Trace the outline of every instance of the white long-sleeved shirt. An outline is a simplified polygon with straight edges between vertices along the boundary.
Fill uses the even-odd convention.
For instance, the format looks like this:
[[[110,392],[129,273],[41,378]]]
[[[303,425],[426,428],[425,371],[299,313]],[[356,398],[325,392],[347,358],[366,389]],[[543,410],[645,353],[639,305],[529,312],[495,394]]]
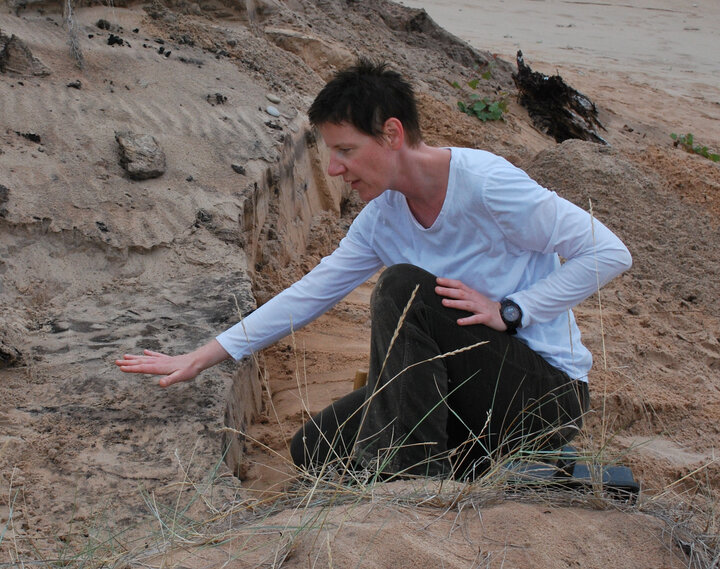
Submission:
[[[389,190],[367,204],[357,217],[336,250],[304,277],[217,338],[225,350],[236,360],[267,346],[318,317],[382,267],[400,263],[412,263],[438,276],[458,279],[496,302],[508,296],[522,308],[523,318],[517,337],[555,366],[577,379],[586,380],[593,358],[582,342],[571,308],[631,265],[631,256],[624,244],[606,227],[583,210],[533,181],[527,174],[500,157],[481,150],[452,148],[447,194],[441,212],[431,227],[425,228],[414,218],[402,193]]]

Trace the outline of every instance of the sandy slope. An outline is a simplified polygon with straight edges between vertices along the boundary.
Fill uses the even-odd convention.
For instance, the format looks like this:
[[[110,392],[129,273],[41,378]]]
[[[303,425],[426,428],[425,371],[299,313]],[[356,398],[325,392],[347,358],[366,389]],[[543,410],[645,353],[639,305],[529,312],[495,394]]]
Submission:
[[[686,69],[665,68],[667,84],[641,77],[634,61],[616,57],[612,71],[570,49],[558,67],[564,77],[598,103],[610,149],[573,141],[559,146],[533,128],[523,110],[512,99],[505,122],[482,124],[453,110],[459,94],[447,82],[470,78],[483,57],[446,37],[421,15],[382,3],[298,2],[229,6],[211,2],[184,5],[153,20],[138,6],[77,10],[87,68],[78,71],[68,53],[61,16],[47,6],[0,14],[0,31],[18,34],[53,73],[45,78],[0,74],[0,183],[11,191],[0,205],[0,288],[2,337],[24,354],[21,365],[0,370],[0,482],[8,492],[0,492],[0,552],[9,560],[39,558],[67,545],[80,546],[100,527],[131,527],[148,512],[138,488],[173,502],[189,461],[198,467],[190,476],[198,481],[217,460],[231,365],[206,374],[197,382],[163,393],[148,379],[122,377],[110,364],[119,353],[144,348],[187,350],[235,320],[233,293],[248,308],[314,265],[339,240],[354,210],[352,202],[316,217],[306,256],[292,256],[281,227],[256,219],[259,250],[244,249],[241,220],[248,210],[245,193],[282,151],[281,136],[302,128],[304,108],[331,69],[358,54],[390,57],[417,82],[427,140],[432,143],[475,146],[501,153],[562,194],[593,211],[626,241],[634,256],[634,268],[606,288],[576,310],[585,340],[597,358],[592,381],[593,410],[583,445],[620,452],[650,492],[674,482],[691,502],[701,481],[718,488],[720,470],[714,461],[720,436],[720,331],[718,230],[720,167],[672,147],[669,133],[686,128],[714,149],[720,148],[719,106],[705,88],[709,83],[702,58]],[[558,558],[569,566],[677,566],[682,556],[648,519],[582,509],[502,503],[484,512],[479,502],[458,518],[457,504],[422,512],[388,509],[382,499],[374,506],[331,512],[330,532],[303,538],[286,566],[307,566],[307,559],[368,559],[366,566],[385,567],[402,534],[405,554],[394,566],[436,566],[438,543],[447,566],[497,566],[556,567]],[[350,389],[355,371],[366,365],[368,283],[311,326],[260,355],[260,369],[266,380],[265,409],[251,434],[241,488],[280,489],[291,474],[285,444],[304,417]],[[158,132],[171,164],[163,178],[140,183],[127,181],[116,161],[112,132],[128,125]],[[512,92],[511,67],[498,62],[486,93]],[[282,97],[282,131],[267,125],[267,92]],[[107,46],[108,32],[94,25],[100,17],[113,22],[131,45]],[[210,566],[194,549],[190,557],[155,557],[157,565]],[[575,24],[592,17],[580,6],[565,2]],[[709,30],[720,29],[716,11],[701,5]],[[206,96],[219,92],[228,95],[229,105],[210,105]],[[556,22],[537,18],[535,28],[550,34]],[[543,52],[544,70],[552,73],[556,62]],[[588,534],[565,536],[567,527],[582,527]],[[229,167],[237,161],[248,167],[244,177]],[[465,549],[445,536],[462,534]],[[233,544],[216,555],[238,556]],[[524,47],[529,64],[535,65],[532,47]],[[40,133],[41,145],[21,133]],[[82,90],[66,87],[80,77]],[[287,526],[290,512],[275,520]],[[653,17],[640,20],[653,31]],[[338,530],[356,522],[354,533]]]

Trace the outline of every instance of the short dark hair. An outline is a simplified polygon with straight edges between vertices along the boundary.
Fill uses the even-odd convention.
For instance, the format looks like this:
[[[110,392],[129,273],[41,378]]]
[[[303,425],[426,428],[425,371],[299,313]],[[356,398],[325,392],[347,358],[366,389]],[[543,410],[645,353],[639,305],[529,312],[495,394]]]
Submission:
[[[316,97],[309,110],[309,119],[312,125],[317,126],[327,123],[339,124],[347,122],[365,134],[378,138],[383,135],[382,126],[390,118],[396,118],[402,123],[407,141],[411,146],[415,146],[422,140],[416,103],[413,88],[399,73],[390,69],[385,61],[374,63],[366,59],[359,59],[355,65],[337,72]]]

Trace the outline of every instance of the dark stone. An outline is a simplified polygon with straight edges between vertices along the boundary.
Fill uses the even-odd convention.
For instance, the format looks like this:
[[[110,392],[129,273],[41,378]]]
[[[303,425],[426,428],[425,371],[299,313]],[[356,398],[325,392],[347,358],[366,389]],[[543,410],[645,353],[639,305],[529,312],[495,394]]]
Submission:
[[[199,69],[200,68],[201,68],[204,63],[203,61],[195,58],[187,58],[183,56],[179,56],[181,57],[178,57],[179,61],[180,61],[187,64],[197,65]]]
[[[13,366],[20,365],[23,360],[22,354],[16,346],[21,344],[21,339],[19,335],[12,332],[5,327],[5,322],[0,320],[0,369]]]
[[[109,21],[108,21],[104,19],[99,19],[96,24],[96,26],[100,29],[107,30],[111,30],[112,26]]]
[[[0,341],[0,368],[11,367],[18,364],[22,362],[22,355],[20,351],[16,348],[12,346],[6,345]]]
[[[67,86],[68,88],[81,89],[82,85],[80,80],[78,79],[67,84]]]
[[[18,131],[15,131],[17,135],[18,135],[31,141],[32,142],[37,143],[41,143],[41,139],[40,135],[37,134],[32,132],[23,133]]]
[[[196,225],[211,226],[213,218],[212,214],[201,208],[196,214]]]
[[[244,175],[246,174],[246,170],[243,166],[236,164],[232,164],[231,166],[233,170],[234,171],[239,174]]]
[[[216,93],[212,94],[208,94],[205,99],[212,105],[218,105],[223,104],[227,102],[227,97],[221,93]]]
[[[116,35],[112,34],[110,34],[108,40],[107,39],[107,44],[111,46],[118,45],[122,46],[124,44],[124,40],[120,37]]]

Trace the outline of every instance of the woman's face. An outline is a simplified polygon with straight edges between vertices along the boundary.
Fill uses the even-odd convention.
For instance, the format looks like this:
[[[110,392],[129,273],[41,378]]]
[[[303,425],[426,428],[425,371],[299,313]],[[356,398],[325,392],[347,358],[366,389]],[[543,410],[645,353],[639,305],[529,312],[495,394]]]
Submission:
[[[367,135],[348,123],[335,124],[326,122],[318,127],[322,137],[330,152],[330,157],[327,170],[330,176],[342,176],[343,180],[356,190],[363,201],[369,201],[381,195],[384,191],[392,186],[392,180],[394,169],[392,161],[394,153],[387,143],[382,139]]]

